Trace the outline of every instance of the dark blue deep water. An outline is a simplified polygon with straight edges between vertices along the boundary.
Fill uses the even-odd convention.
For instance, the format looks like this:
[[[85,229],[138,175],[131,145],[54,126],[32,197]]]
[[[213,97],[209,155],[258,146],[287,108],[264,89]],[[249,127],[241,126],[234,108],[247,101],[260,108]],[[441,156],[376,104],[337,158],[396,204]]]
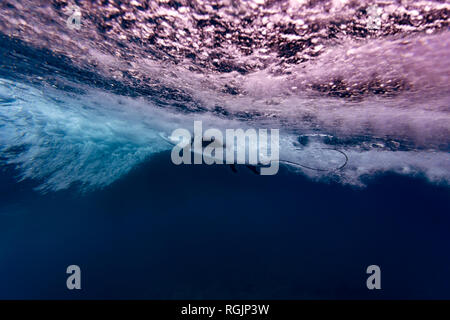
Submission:
[[[0,174],[0,298],[5,299],[95,299],[142,298],[161,299],[298,299],[374,298],[393,299],[418,298],[435,299],[450,298],[450,209],[450,192],[448,188],[429,184],[425,179],[386,174],[372,178],[365,189],[314,182],[300,175],[289,174],[283,169],[275,176],[257,176],[241,167],[237,175],[225,166],[176,166],[171,164],[169,152],[158,155],[103,190],[81,194],[74,189],[44,194],[32,190],[37,182],[27,181],[17,183],[15,169],[7,168]],[[82,272],[82,291],[66,289],[66,267],[72,264],[80,265]],[[369,291],[366,287],[366,267],[372,264],[381,266],[381,290]]]

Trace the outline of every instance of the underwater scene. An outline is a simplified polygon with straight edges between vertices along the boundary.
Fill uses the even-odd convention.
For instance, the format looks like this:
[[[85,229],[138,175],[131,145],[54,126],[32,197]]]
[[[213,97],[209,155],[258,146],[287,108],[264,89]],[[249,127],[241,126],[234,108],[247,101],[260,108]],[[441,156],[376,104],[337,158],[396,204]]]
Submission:
[[[0,299],[450,299],[450,58],[449,1],[429,0],[163,0],[153,1],[85,0],[1,0],[0,9]]]

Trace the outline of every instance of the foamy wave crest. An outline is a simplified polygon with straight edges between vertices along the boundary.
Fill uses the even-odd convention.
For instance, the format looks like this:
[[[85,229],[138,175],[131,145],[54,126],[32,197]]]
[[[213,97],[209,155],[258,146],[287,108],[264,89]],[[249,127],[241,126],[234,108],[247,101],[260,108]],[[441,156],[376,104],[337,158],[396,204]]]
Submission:
[[[266,127],[267,121],[263,124],[256,121],[244,122],[220,118],[214,115],[169,112],[154,106],[147,100],[140,98],[130,98],[99,90],[78,86],[79,93],[60,90],[49,86],[37,86],[0,79],[0,146],[1,163],[16,166],[22,179],[35,179],[40,183],[38,189],[44,192],[61,190],[77,184],[80,189],[86,191],[107,186],[152,155],[172,148],[160,136],[161,132],[170,133],[173,129],[181,127],[191,129],[194,119],[204,121],[204,128],[213,127],[221,129],[243,127]],[[431,181],[447,184],[450,180],[450,155],[446,152],[427,150],[394,150],[398,145],[363,139],[350,141],[323,134],[300,135],[282,128],[280,139],[280,156],[283,161],[294,163],[287,165],[290,170],[305,174],[315,180],[333,180],[346,184],[363,185],[361,177],[373,175],[380,172],[391,171],[410,175],[423,174]],[[348,162],[341,170],[334,170],[341,166],[343,161],[342,152],[348,157]]]
[[[36,179],[41,182],[39,189],[44,191],[64,189],[77,182],[85,189],[106,186],[152,154],[167,149],[167,145],[161,142],[157,133],[164,127],[163,121],[156,123],[152,119],[152,115],[147,112],[147,117],[143,119],[139,114],[139,101],[129,99],[99,92],[83,95],[76,95],[49,88],[35,88],[24,84],[16,83],[1,79],[0,84],[0,150],[3,162],[18,167],[22,179],[29,178]],[[128,108],[126,112],[121,108],[121,104],[127,104]]]
[[[22,179],[30,178],[40,181],[39,190],[60,190],[79,183],[84,190],[107,186],[153,154],[172,148],[160,136],[161,131],[167,135],[177,128],[192,129],[194,120],[203,120],[203,128],[253,128],[280,129],[280,154],[282,162],[292,170],[319,180],[333,180],[354,185],[363,185],[363,178],[388,171],[411,175],[424,175],[432,182],[447,183],[450,179],[450,117],[449,100],[450,58],[449,5],[441,1],[426,0],[422,1],[230,1],[226,0],[101,2],[6,0],[0,4],[0,120],[0,162],[18,167]],[[67,10],[77,3],[82,14],[81,27],[77,30],[67,26]],[[371,27],[373,4],[380,13],[377,28]]]

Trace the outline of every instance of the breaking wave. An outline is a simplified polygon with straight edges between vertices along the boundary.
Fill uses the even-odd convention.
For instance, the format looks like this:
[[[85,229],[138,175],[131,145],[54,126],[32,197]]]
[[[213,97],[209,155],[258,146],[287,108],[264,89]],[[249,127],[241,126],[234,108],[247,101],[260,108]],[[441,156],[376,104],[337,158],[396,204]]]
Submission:
[[[280,128],[280,158],[303,166],[288,165],[288,169],[321,180],[332,180],[354,185],[363,185],[363,178],[388,171],[411,175],[424,175],[432,182],[448,184],[450,180],[450,93],[449,89],[450,61],[448,19],[448,5],[439,1],[260,1],[167,1],[116,3],[109,1],[80,5],[82,24],[80,30],[67,29],[67,7],[76,4],[69,1],[3,1],[0,5],[0,162],[18,167],[22,179],[36,179],[43,191],[64,189],[77,184],[86,190],[107,186],[152,155],[172,148],[159,135],[181,127],[191,129],[195,120],[203,120],[205,128]],[[381,24],[376,29],[368,27],[368,7],[378,5]],[[348,158],[345,166],[338,170],[343,160],[342,153]]]

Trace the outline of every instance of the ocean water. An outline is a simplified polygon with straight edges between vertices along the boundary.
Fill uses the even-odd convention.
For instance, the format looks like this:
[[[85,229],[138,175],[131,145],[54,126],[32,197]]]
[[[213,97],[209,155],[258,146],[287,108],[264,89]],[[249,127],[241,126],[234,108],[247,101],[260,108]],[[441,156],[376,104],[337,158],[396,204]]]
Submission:
[[[448,3],[441,1],[190,1],[112,2],[30,1],[1,1],[0,10],[0,298],[7,299],[109,299],[337,299],[341,298],[438,299],[449,298],[450,188],[450,120]],[[258,176],[242,164],[234,170],[225,165],[173,165],[170,155],[172,147],[164,138],[177,128],[193,129],[194,121],[202,121],[204,128],[279,129],[281,167],[275,176]],[[66,290],[66,268],[73,263],[82,269],[82,290]],[[366,289],[366,267],[373,264],[380,265],[382,290]],[[75,10],[81,14],[79,29],[66,21]]]

